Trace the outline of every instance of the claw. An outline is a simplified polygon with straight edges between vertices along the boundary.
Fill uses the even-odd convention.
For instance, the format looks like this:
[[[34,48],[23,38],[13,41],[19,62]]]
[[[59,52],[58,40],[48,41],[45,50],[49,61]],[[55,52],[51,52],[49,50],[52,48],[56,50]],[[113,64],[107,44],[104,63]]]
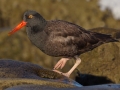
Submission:
[[[64,73],[57,70],[53,70],[53,71],[58,73],[69,78],[70,74],[68,73]]]

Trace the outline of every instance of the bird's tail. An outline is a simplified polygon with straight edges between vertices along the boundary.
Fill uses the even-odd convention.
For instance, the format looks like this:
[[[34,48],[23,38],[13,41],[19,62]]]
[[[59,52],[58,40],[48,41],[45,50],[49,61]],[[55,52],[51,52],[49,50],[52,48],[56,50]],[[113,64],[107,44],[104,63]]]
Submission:
[[[99,33],[94,33],[95,37],[104,43],[113,42],[118,42],[120,41],[114,38],[110,35],[103,34]]]

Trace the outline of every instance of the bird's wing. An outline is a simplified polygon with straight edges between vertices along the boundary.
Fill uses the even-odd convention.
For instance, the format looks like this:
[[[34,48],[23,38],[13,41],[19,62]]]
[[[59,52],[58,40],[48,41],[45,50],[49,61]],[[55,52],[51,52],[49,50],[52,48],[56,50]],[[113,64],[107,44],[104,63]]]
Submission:
[[[52,38],[51,40],[54,42],[59,43],[66,46],[68,45],[68,46],[72,45],[73,47],[73,45],[77,47],[79,49],[81,49],[87,46],[88,45],[95,43],[99,42],[97,41],[99,40],[95,39],[89,31],[87,31],[81,27],[72,23],[71,23],[64,21],[49,21],[48,24],[47,29],[45,30],[48,35],[50,35],[50,38]]]
[[[107,35],[94,32],[88,31],[79,26],[72,23],[67,22],[63,21],[50,21],[52,22],[48,22],[47,26],[48,27],[44,29],[44,30],[48,36],[49,39],[47,39],[48,41],[46,43],[46,48],[48,48],[47,50],[51,51],[50,52],[54,51],[54,53],[57,53],[58,51],[59,50],[59,53],[55,56],[58,56],[63,55],[63,52],[65,57],[66,56],[72,56],[81,54],[87,51],[93,50],[93,49],[102,44],[108,42],[112,42],[117,41],[110,36],[112,35]],[[57,48],[59,47],[59,49]]]

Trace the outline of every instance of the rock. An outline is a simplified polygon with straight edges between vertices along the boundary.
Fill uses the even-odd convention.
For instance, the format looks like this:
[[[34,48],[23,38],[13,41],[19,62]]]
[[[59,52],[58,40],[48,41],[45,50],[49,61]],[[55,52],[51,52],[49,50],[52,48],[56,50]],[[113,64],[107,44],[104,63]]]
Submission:
[[[0,62],[0,90],[44,90],[42,89],[47,90],[118,90],[120,89],[120,85],[118,84],[108,84],[104,85],[88,86],[83,86],[79,84],[73,80],[70,79],[55,72],[51,71],[47,69],[45,69],[37,65],[26,62],[22,62],[13,60],[6,60],[1,59]],[[86,81],[87,83],[87,80]]]
[[[105,85],[100,85],[92,86],[78,87],[74,87],[70,88],[68,87],[66,88],[62,88],[50,87],[42,85],[21,85],[13,87],[6,89],[4,90],[120,90],[120,84],[107,84]]]
[[[33,79],[31,78],[36,79],[46,78],[51,79],[59,79],[63,78],[63,76],[58,74],[59,73],[56,73],[52,71],[44,69],[41,67],[37,65],[26,62],[22,62],[13,60],[0,60],[0,77],[3,78],[29,78]]]
[[[21,85],[42,85],[48,87],[64,88],[67,87],[80,87],[83,86],[79,84],[73,80],[70,79],[55,72],[45,69],[44,69],[41,67],[37,65],[25,62],[23,62],[12,60],[2,60],[4,59],[0,60],[0,88],[1,90],[11,87]]]

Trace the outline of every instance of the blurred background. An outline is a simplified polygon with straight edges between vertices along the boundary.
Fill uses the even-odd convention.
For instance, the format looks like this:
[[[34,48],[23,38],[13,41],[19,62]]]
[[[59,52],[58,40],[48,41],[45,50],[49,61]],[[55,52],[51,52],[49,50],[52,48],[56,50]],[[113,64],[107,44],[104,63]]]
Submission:
[[[0,0],[0,58],[3,59],[12,59],[17,60],[34,63],[40,65],[45,68],[52,69],[57,61],[61,58],[59,57],[52,57],[45,54],[41,52],[38,48],[31,44],[26,34],[25,28],[11,36],[8,36],[8,32],[13,28],[19,23],[22,21],[23,13],[27,10],[34,10],[38,12],[47,20],[53,20],[58,19],[68,21],[77,24],[81,26],[87,30],[92,30],[96,32],[99,32],[113,35],[114,36],[119,38],[120,36],[120,0],[28,0]],[[110,43],[102,45],[90,52],[85,53],[80,56],[82,60],[82,62],[79,66],[78,68],[80,71],[82,73],[108,77],[116,83],[120,83],[120,74],[119,69],[120,71],[120,64],[119,66],[120,60],[120,44],[118,43]],[[68,71],[72,66],[74,62],[74,60],[70,60],[64,68],[63,71],[64,72]],[[70,77],[73,78],[77,74],[75,73]],[[99,27],[105,27],[103,28],[97,28]]]

